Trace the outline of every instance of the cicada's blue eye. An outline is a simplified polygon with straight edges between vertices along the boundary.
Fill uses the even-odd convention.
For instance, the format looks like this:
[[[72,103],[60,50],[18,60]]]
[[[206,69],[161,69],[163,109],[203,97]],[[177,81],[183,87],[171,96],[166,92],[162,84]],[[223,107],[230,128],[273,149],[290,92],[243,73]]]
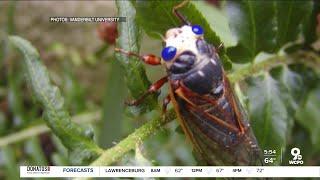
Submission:
[[[169,60],[173,59],[176,54],[177,50],[175,47],[171,46],[166,46],[168,47],[163,48],[162,52],[161,55],[162,53],[162,58],[166,61],[171,61]]]
[[[202,35],[204,32],[201,26],[197,25],[193,25],[192,27],[192,31],[197,35]]]

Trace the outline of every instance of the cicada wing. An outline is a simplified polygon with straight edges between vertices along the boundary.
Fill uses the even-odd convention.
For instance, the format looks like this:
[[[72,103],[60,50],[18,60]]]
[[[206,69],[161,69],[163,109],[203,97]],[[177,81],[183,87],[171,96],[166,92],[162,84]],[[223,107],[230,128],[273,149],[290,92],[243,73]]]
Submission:
[[[172,99],[181,125],[188,138],[194,146],[196,157],[208,165],[261,165],[259,157],[260,150],[256,142],[256,140],[250,128],[246,118],[243,111],[238,107],[239,105],[233,96],[231,89],[227,89],[222,100],[217,104],[209,101],[204,103],[201,101],[194,98],[187,99],[188,96],[181,97],[181,95],[171,92]],[[240,122],[240,126],[243,126],[244,132],[240,132],[237,122]],[[220,106],[222,105],[226,106],[223,108]]]

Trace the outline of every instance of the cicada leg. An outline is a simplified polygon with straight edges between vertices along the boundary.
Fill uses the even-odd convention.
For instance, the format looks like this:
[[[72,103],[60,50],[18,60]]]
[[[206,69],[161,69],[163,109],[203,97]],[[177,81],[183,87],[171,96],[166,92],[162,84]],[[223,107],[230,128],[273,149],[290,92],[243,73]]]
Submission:
[[[166,96],[167,97],[163,99],[162,108],[162,113],[161,114],[163,121],[165,121],[167,113],[167,107],[170,102],[171,102],[171,98],[169,94]]]
[[[167,107],[171,100],[170,94],[169,96],[168,94],[164,100],[163,99],[162,110],[162,114],[165,114],[167,110]]]
[[[138,99],[126,102],[126,105],[133,106],[139,105],[147,96],[158,91],[168,80],[167,76],[162,78],[150,86],[148,90],[142,95],[138,98]],[[134,56],[138,58],[144,62],[145,63],[151,65],[160,65],[161,63],[161,58],[158,57],[152,54],[144,55],[140,55],[133,52],[127,51],[124,50],[119,48],[115,48],[115,51],[118,52],[125,54],[128,56]]]
[[[217,46],[212,46],[211,44],[211,49],[212,49],[214,53],[218,53],[218,54],[222,52],[224,49],[225,48],[223,43],[221,43],[216,47]]]
[[[134,56],[138,58],[144,62],[145,63],[151,65],[160,65],[161,63],[161,58],[156,56],[152,54],[144,55],[140,55],[133,52],[127,51],[124,50],[119,48],[115,48],[115,51],[118,52],[125,54],[128,56]]]
[[[191,25],[191,24],[186,18],[186,17],[179,12],[178,9],[186,5],[188,2],[187,0],[184,1],[173,7],[173,14],[175,14],[181,21],[182,22],[187,25]]]
[[[158,91],[168,80],[167,76],[165,77],[164,77],[159,80],[150,86],[148,90],[142,95],[138,98],[138,99],[127,102],[126,101],[126,105],[133,106],[139,105],[147,96]]]
[[[223,52],[224,46],[224,44],[222,43],[218,45],[220,46],[217,47],[217,51],[219,54],[222,50]]]

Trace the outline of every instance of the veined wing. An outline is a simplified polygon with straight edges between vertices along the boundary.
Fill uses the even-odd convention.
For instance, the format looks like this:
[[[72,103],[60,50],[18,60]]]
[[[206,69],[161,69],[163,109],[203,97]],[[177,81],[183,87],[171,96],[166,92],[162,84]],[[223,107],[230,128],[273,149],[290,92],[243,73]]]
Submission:
[[[224,75],[223,93],[217,97],[217,94],[211,94],[204,96],[198,96],[186,91],[186,89],[178,89],[171,93],[174,105],[179,117],[179,121],[184,131],[193,144],[197,154],[201,161],[208,165],[254,165],[261,164],[259,159],[260,151],[245,115],[241,110],[241,106],[235,98],[227,80]]]

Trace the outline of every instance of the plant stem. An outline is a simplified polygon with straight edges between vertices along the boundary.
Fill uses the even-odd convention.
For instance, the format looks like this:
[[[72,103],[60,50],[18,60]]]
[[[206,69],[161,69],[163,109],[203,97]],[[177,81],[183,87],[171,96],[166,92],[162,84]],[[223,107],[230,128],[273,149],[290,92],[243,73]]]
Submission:
[[[255,64],[251,64],[234,72],[229,74],[228,76],[229,80],[233,83],[243,80],[248,77],[258,73],[262,71],[268,71],[273,68],[275,67],[283,64],[302,63],[310,67],[315,69],[320,68],[320,58],[312,52],[306,52],[302,51],[302,52],[295,53],[290,55],[278,56],[278,55],[270,57],[263,61]]]
[[[50,131],[50,127],[49,129],[44,123],[42,124],[30,127],[6,136],[0,138],[0,147],[3,147],[11,144],[16,143],[28,138]],[[100,112],[101,111],[93,111],[95,112],[91,112],[85,113],[72,117],[72,121],[74,121],[81,124],[93,122],[95,122],[99,120],[101,115]]]
[[[120,158],[127,152],[135,148],[136,144],[142,142],[146,139],[151,135],[156,133],[156,131],[160,129],[163,125],[175,119],[175,113],[172,109],[167,113],[165,118],[157,117],[154,119],[148,122],[127,137],[115,146],[103,152],[103,154],[96,160],[91,164],[90,165],[92,166],[107,165],[111,164],[115,162]]]
[[[289,64],[291,61],[291,59],[283,56],[275,56],[261,62],[255,64],[251,64],[238,70],[234,72],[229,74],[228,77],[230,81],[232,83],[240,81],[252,75],[262,71],[267,71],[274,67],[278,66],[282,64]]]

